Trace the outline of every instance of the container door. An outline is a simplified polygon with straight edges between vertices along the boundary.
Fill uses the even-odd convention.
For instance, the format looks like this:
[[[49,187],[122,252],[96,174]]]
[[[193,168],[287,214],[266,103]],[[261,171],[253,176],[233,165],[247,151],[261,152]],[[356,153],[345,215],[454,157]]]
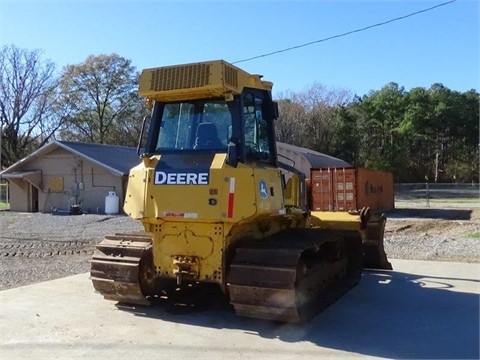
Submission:
[[[312,169],[311,172],[311,211],[334,211],[334,202],[332,188],[332,168],[325,168],[323,169]]]
[[[357,206],[356,185],[356,172],[354,168],[335,168],[333,172],[333,189],[334,194],[335,202],[334,210],[339,211],[344,211],[355,210],[359,207]]]

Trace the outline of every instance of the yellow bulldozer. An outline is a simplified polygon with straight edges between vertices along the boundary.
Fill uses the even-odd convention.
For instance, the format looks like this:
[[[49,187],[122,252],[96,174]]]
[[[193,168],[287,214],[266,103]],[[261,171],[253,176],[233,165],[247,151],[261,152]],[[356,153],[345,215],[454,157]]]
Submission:
[[[278,107],[271,94],[272,84],[223,60],[154,68],[143,70],[140,78],[139,91],[151,109],[151,116],[145,120],[146,139],[139,149],[139,164],[130,171],[124,206],[126,214],[143,222],[145,233],[107,235],[96,247],[91,262],[91,278],[94,288],[106,299],[129,304],[149,305],[156,296],[197,284],[212,283],[219,286],[238,315],[284,322],[301,322],[311,317],[357,284],[364,268],[392,269],[382,246],[386,216],[363,209],[347,212],[312,211],[309,206],[311,188],[307,185],[309,176],[295,167],[294,161],[281,162],[277,153],[274,125],[278,114]]]

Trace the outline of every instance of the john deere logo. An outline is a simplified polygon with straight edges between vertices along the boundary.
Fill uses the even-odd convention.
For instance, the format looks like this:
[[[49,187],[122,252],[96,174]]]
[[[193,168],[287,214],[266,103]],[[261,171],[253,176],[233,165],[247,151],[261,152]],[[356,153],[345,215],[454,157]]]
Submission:
[[[267,185],[265,181],[261,180],[259,183],[259,189],[260,197],[263,199],[267,199],[268,197]]]

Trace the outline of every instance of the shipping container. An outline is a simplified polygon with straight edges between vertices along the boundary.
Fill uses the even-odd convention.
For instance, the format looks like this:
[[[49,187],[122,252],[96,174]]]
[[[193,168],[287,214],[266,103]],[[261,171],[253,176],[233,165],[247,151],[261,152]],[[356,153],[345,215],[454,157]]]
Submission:
[[[310,170],[313,168],[318,169],[330,167],[332,168],[351,167],[351,165],[343,160],[318,152],[308,149],[284,143],[280,142],[277,142],[277,150],[279,161],[294,167],[304,173],[307,179],[310,175]]]
[[[319,169],[311,172],[310,184],[311,190],[311,198],[312,210],[330,211],[334,211],[333,183],[333,179],[332,174],[334,168],[326,168],[324,169]]]
[[[394,208],[394,186],[392,173],[364,168],[321,168],[321,169],[311,169],[311,193],[310,198],[311,210],[316,211],[341,211],[358,210],[364,207],[368,207],[372,210],[385,210]]]

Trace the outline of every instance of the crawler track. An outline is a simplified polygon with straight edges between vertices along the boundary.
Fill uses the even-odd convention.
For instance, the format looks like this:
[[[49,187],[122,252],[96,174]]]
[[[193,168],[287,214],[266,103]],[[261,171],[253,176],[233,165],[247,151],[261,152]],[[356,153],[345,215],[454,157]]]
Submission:
[[[355,233],[313,229],[294,230],[296,231],[286,231],[271,237],[260,244],[253,242],[244,244],[236,249],[228,271],[227,278],[230,301],[238,315],[284,322],[302,322],[320,311],[358,283],[362,269],[362,249],[361,240]]]
[[[152,256],[152,241],[151,236],[145,233],[141,234],[135,233],[130,234],[118,234],[111,236],[106,236],[103,241],[97,245],[91,260],[91,278],[94,288],[106,299],[130,304],[149,305],[148,296],[152,294],[153,285],[155,281]]]

